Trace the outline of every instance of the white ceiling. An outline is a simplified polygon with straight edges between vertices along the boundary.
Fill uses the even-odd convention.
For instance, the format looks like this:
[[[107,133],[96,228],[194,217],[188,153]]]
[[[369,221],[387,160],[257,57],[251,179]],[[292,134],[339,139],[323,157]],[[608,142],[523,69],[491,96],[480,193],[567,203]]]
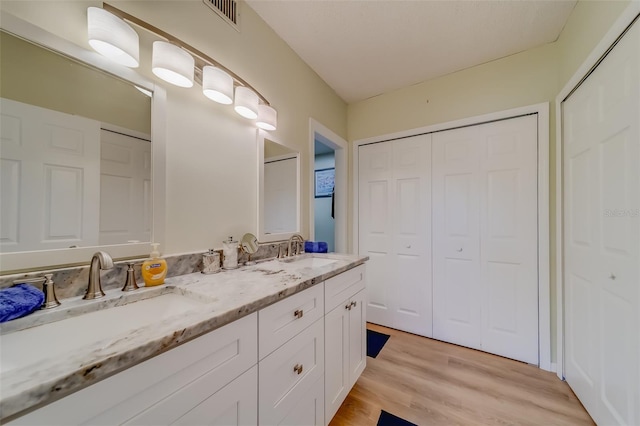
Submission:
[[[556,40],[575,5],[576,0],[477,0],[471,1],[391,0],[245,0],[308,65],[348,103],[354,102],[536,47]]]

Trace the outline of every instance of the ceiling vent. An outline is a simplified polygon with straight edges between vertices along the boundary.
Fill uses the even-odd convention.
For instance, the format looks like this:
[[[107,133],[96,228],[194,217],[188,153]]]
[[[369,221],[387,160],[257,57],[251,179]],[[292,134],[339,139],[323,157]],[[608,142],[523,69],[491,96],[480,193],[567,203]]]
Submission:
[[[221,17],[234,28],[239,32],[239,11],[238,11],[240,0],[203,0],[204,3]]]

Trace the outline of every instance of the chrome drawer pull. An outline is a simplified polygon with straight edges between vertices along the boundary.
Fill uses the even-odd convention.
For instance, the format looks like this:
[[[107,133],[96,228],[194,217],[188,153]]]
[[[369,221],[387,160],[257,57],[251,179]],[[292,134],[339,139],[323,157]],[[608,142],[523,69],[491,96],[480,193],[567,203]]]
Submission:
[[[347,304],[346,306],[345,304],[345,309],[351,310],[352,309],[352,305],[351,304]]]
[[[354,307],[357,306],[357,302],[356,301],[352,301],[350,304],[350,306]]]
[[[296,310],[294,313],[294,316],[297,318],[302,318],[304,314],[304,312],[301,308],[300,310]]]
[[[298,375],[302,373],[303,369],[303,365],[301,364],[296,364],[293,368],[293,369]]]

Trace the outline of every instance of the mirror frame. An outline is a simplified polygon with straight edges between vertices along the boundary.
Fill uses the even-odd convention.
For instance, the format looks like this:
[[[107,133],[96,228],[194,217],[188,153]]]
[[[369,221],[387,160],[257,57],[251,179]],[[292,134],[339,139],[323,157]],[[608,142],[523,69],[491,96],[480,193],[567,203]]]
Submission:
[[[58,53],[79,61],[153,92],[151,101],[152,179],[152,241],[165,246],[165,233],[166,153],[166,90],[132,70],[111,61],[95,52],[88,50],[4,11],[0,11],[0,28],[10,33]],[[96,250],[105,250],[115,259],[147,256],[150,251],[148,242],[125,244],[21,252],[0,253],[0,276],[21,271],[61,267],[88,263]]]
[[[257,225],[258,233],[257,237],[260,243],[267,242],[283,241],[288,239],[295,234],[300,234],[301,222],[301,154],[299,150],[291,147],[284,143],[274,138],[264,130],[258,129],[257,132],[258,162],[257,166],[258,170],[258,201],[257,199],[258,210]],[[296,159],[296,171],[297,175],[296,190],[296,227],[295,231],[275,234],[265,233],[264,215],[265,211],[264,186],[264,151],[265,139],[281,145],[297,152]]]

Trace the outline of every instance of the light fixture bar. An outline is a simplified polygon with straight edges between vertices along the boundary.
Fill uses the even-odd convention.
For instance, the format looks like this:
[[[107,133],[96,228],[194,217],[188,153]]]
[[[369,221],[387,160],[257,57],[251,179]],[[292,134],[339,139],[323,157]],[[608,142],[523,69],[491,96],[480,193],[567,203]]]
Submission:
[[[168,41],[179,46],[190,53],[195,56],[196,72],[196,80],[202,77],[202,69],[204,65],[212,65],[224,70],[241,86],[247,87],[257,94],[265,105],[270,105],[267,99],[259,92],[243,79],[226,67],[213,59],[199,50],[166,32],[142,20],[119,9],[107,3],[103,3],[103,9],[152,33],[163,38]]]

